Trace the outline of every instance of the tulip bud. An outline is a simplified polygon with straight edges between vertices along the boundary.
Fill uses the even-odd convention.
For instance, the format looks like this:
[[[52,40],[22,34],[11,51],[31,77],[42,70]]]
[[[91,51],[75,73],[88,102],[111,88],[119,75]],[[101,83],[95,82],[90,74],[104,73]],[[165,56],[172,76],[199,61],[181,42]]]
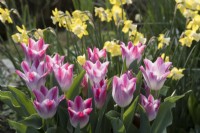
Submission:
[[[137,45],[136,46],[131,43],[133,42],[128,42],[128,46],[126,47],[124,43],[121,44],[122,58],[124,61],[126,58],[126,66],[129,67],[132,62],[136,60],[139,62],[141,59],[143,51],[144,51],[145,45],[144,45],[141,43],[140,43]]]
[[[158,57],[156,61],[153,63],[149,60],[148,59],[144,59],[144,62],[146,70],[145,70],[143,66],[140,67],[141,72],[142,70],[143,76],[144,78],[148,87],[153,90],[160,90],[162,87],[167,77],[170,73],[169,69],[172,63],[170,62],[164,62],[162,58],[160,57]]]
[[[107,71],[109,63],[108,61],[107,61],[103,63],[102,63],[98,60],[97,59],[96,63],[92,63],[91,61],[86,61],[85,66],[84,64],[84,69],[85,69],[87,74],[88,74],[90,80],[94,82],[94,83],[98,83],[103,79],[105,78]]]
[[[72,126],[76,128],[79,124],[80,128],[81,128],[85,127],[89,121],[89,114],[91,113],[92,109],[92,98],[86,99],[84,102],[83,100],[80,96],[76,96],[74,102],[70,100],[68,100],[68,111],[70,119],[70,121],[72,125]]]
[[[107,50],[103,49],[99,51],[99,49],[95,47],[92,52],[91,48],[88,48],[87,50],[88,52],[88,56],[89,60],[93,62],[94,63],[102,57],[104,57],[105,59],[106,55],[106,51]]]
[[[151,121],[155,119],[157,115],[159,108],[160,104],[160,100],[154,100],[153,96],[151,94],[148,96],[148,100],[144,95],[141,94],[141,104],[144,108],[147,114],[149,121]]]
[[[59,67],[54,69],[54,73],[57,80],[60,86],[63,91],[67,91],[71,85],[73,81],[73,65],[68,64],[69,63],[64,64],[63,66],[59,66]]]
[[[129,79],[127,74],[126,73],[124,74],[120,77],[114,76],[113,79],[113,83],[112,96],[114,100],[120,107],[124,107],[128,106],[131,102],[133,98],[133,94],[136,88],[136,78],[131,78]]]
[[[45,119],[50,118],[54,116],[56,112],[58,104],[66,97],[63,95],[59,97],[58,96],[58,88],[56,87],[54,87],[49,90],[45,87],[43,86],[39,89],[34,89],[33,92],[36,98],[34,101],[34,106],[36,110],[41,117]]]

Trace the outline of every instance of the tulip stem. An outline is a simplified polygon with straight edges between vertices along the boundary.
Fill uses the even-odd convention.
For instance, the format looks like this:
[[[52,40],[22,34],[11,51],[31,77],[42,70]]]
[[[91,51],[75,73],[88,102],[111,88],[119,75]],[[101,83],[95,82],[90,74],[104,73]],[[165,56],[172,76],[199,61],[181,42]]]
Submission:
[[[122,106],[121,111],[121,120],[123,121],[124,108]]]

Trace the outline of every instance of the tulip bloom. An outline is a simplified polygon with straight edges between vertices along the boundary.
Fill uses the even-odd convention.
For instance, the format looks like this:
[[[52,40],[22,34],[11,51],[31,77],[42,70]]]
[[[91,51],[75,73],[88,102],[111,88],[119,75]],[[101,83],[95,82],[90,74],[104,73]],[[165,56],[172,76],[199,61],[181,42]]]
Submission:
[[[149,60],[144,58],[145,70],[143,66],[140,67],[141,72],[142,70],[143,76],[144,78],[148,87],[153,90],[160,90],[162,87],[167,77],[170,73],[169,69],[172,63],[170,62],[164,62],[162,58],[160,57],[158,57],[156,61],[153,63]]]
[[[151,94],[148,96],[148,100],[144,95],[141,94],[141,104],[144,108],[147,114],[149,121],[151,121],[155,119],[157,115],[160,105],[160,100],[154,100],[153,96]]]
[[[88,53],[88,56],[89,60],[93,62],[94,63],[98,60],[103,57],[106,58],[106,51],[107,50],[103,49],[99,51],[99,49],[95,47],[92,52],[91,48],[89,48],[87,49]]]
[[[29,65],[27,61],[23,61],[21,64],[22,69],[24,73],[20,72],[22,71],[16,70],[16,73],[25,81],[27,85],[30,90],[34,89],[38,89],[43,85],[45,84],[47,73],[48,75],[48,71],[46,69],[44,61],[39,62],[37,59],[36,62],[35,60],[31,67]]]
[[[54,69],[54,73],[57,80],[60,86],[63,91],[67,91],[71,85],[73,81],[73,65],[68,64],[69,63],[64,64],[63,66],[59,66],[59,67]]]
[[[64,57],[65,56],[60,56],[57,52],[52,59],[49,55],[46,55],[46,60],[48,69],[57,68],[58,68],[58,67],[63,65]]]
[[[68,100],[68,111],[70,119],[70,123],[71,121],[72,126],[76,128],[78,125],[79,124],[81,129],[82,128],[85,127],[89,121],[89,114],[91,113],[92,109],[92,98],[86,99],[84,102],[83,100],[80,96],[76,96],[74,102],[70,100]]]
[[[129,67],[132,62],[136,60],[139,62],[141,59],[143,51],[144,51],[145,45],[141,44],[143,43],[139,43],[135,46],[131,43],[133,42],[128,42],[128,46],[126,47],[124,43],[121,44],[122,58],[124,61],[126,58],[126,66]]]
[[[133,94],[136,88],[136,78],[130,78],[130,80],[128,76],[126,73],[124,74],[120,77],[114,76],[113,79],[113,83],[112,96],[114,100],[120,107],[124,107],[128,106],[131,102],[133,98]]]
[[[42,39],[43,38],[39,39],[36,43],[33,39],[29,38],[28,45],[24,43],[21,44],[23,50],[25,54],[26,60],[27,62],[31,63],[31,61],[40,60],[40,61],[44,59],[45,57],[47,47],[48,49],[48,44],[45,44],[44,40]]]
[[[99,84],[94,84],[92,88],[94,99],[96,108],[101,109],[103,106],[106,100],[107,92],[106,94],[107,85],[105,80],[101,80]]]
[[[95,64],[90,61],[86,61],[85,66],[84,64],[84,69],[85,69],[88,75],[90,80],[91,80],[95,83],[99,83],[101,80],[105,78],[107,71],[109,63],[108,61],[107,61],[103,63],[101,63],[98,59]]]
[[[49,90],[45,87],[43,86],[39,89],[34,89],[33,92],[36,98],[36,100],[34,100],[34,106],[36,110],[41,117],[45,119],[50,118],[54,116],[56,112],[58,104],[66,97],[63,95],[59,97],[58,96],[59,94],[58,93],[59,91],[57,87],[54,87]]]

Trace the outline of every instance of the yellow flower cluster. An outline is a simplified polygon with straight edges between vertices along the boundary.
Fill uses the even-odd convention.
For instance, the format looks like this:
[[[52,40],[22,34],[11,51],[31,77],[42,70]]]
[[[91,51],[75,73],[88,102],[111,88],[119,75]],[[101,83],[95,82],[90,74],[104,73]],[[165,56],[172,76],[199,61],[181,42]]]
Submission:
[[[121,50],[120,46],[119,41],[113,40],[115,41],[106,41],[104,44],[104,49],[106,49],[106,51],[110,53],[112,57],[121,55]]]
[[[101,19],[102,23],[104,21],[110,22],[112,19],[112,14],[110,10],[111,9],[106,9],[106,10],[103,8],[101,7],[97,8],[99,7],[95,7],[95,16],[97,16]]]
[[[16,26],[17,29],[19,33],[16,33],[12,35],[12,38],[15,43],[23,43],[28,44],[28,40],[29,36],[27,35],[31,32],[29,30],[28,32],[23,24],[22,27]],[[44,30],[40,29],[36,29],[38,30],[35,30],[33,36],[36,38],[34,39],[38,39],[43,38],[43,34]]]
[[[193,40],[197,41],[197,43],[200,39],[200,35],[199,31],[200,27],[200,13],[199,15],[200,7],[200,1],[198,0],[176,0],[177,4],[177,7],[183,15],[187,20],[188,23],[187,24],[186,28],[187,28],[183,33],[179,41],[183,47],[184,46],[191,47]]]
[[[53,19],[53,24],[54,24],[58,23],[59,27],[63,27],[67,29],[67,30],[72,32],[80,38],[84,37],[82,36],[84,35],[88,35],[86,22],[89,20],[89,16],[90,16],[89,12],[85,11],[84,13],[84,11],[76,10],[73,12],[72,11],[72,16],[67,10],[65,13],[61,11],[59,11],[56,7],[55,10],[52,11],[53,16],[51,16],[52,21]]]
[[[166,45],[169,45],[170,39],[170,37],[168,37],[166,38],[164,34],[160,34],[158,38],[159,43],[158,44],[158,49],[160,49],[164,47],[164,43]]]
[[[169,75],[168,74],[168,78],[172,78],[172,80],[178,80],[180,79],[184,76],[183,71],[186,69],[179,69],[175,67],[173,67]]]
[[[110,9],[106,9],[106,10],[102,7],[95,7],[95,16],[98,16],[102,22],[105,21],[109,22],[113,19],[116,25],[119,25],[122,20],[126,20],[126,14],[124,10],[119,4],[115,4],[114,6],[113,4],[111,11]],[[113,3],[114,3],[119,0],[114,0]]]
[[[13,22],[10,16],[10,12],[6,7],[5,9],[1,8],[0,9],[0,20],[3,24],[4,23],[7,21],[9,23],[13,23]]]

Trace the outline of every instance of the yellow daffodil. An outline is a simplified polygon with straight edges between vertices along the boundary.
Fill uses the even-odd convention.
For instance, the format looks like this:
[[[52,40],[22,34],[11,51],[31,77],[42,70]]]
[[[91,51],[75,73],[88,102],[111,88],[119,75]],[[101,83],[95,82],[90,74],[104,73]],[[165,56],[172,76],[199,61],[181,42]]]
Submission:
[[[83,12],[79,10],[75,10],[72,14],[73,18],[78,19],[80,19],[84,22],[88,20],[89,20],[89,18],[86,13]]]
[[[10,16],[10,12],[6,7],[5,9],[1,8],[0,9],[0,20],[3,24],[4,23],[7,21],[9,23],[13,23],[13,22]]]
[[[137,26],[138,25],[133,24],[131,20],[125,20],[124,22],[124,26],[122,30],[122,32],[127,33],[129,30],[132,31],[136,30]]]
[[[187,26],[188,29],[193,29],[191,30],[197,31],[199,29],[200,25],[200,15],[195,15],[192,21],[191,20]]]
[[[56,7],[55,10],[52,10],[53,17],[52,15],[51,18],[53,20],[53,24],[55,24],[60,21],[61,16],[65,15],[64,14],[61,10],[60,12]],[[60,27],[62,26],[60,25],[59,25]]]
[[[185,35],[191,38],[193,39],[191,40],[194,40],[198,42],[200,39],[200,33],[196,33],[196,31],[190,30],[186,30],[185,33]]]
[[[83,55],[81,55],[77,57],[77,61],[80,65],[84,65],[86,61],[86,59],[85,54]]]
[[[81,39],[83,35],[88,35],[87,29],[86,31],[87,26],[83,21],[82,23],[81,19],[72,19],[72,23],[70,27],[72,32],[76,35]]]
[[[164,52],[161,56],[162,59],[166,61],[164,62],[169,62],[169,56],[166,56]]]
[[[164,34],[160,34],[158,38],[159,44],[158,45],[158,49],[159,49],[163,48],[164,44],[167,45],[169,45],[170,39],[169,37],[167,38],[164,37]]]
[[[168,76],[168,78],[172,78],[174,80],[178,80],[180,79],[184,76],[183,71],[186,69],[179,69],[175,67],[173,67],[173,68]]]
[[[114,20],[116,25],[118,25],[119,24],[121,20],[126,20],[126,14],[124,10],[119,6],[118,5],[114,5],[111,10],[112,14]]]
[[[136,31],[133,31],[129,32],[129,37],[131,41],[132,41],[135,46],[139,43],[145,44],[146,43],[146,39],[143,34],[135,30]]]
[[[106,41],[104,44],[104,48],[105,48],[107,52],[111,53],[111,55],[112,57],[121,55],[121,49],[119,44],[114,41]]]
[[[43,34],[44,30],[40,29],[37,29],[34,33],[34,37],[38,40],[41,38],[43,38]]]
[[[105,9],[101,7],[97,8],[99,7],[95,7],[95,16],[97,16],[102,20],[100,21],[105,21],[110,22],[112,19],[112,14],[110,10],[110,9],[103,10]]]
[[[28,32],[23,24],[21,29],[19,26],[16,26],[17,30],[21,33],[17,33],[13,35],[12,34],[12,38],[15,43],[20,43],[18,42],[23,43],[27,44],[28,42],[28,37],[29,39]]]
[[[179,41],[183,47],[184,46],[191,47],[193,39],[190,37],[186,37],[188,36],[181,38],[180,37]]]

